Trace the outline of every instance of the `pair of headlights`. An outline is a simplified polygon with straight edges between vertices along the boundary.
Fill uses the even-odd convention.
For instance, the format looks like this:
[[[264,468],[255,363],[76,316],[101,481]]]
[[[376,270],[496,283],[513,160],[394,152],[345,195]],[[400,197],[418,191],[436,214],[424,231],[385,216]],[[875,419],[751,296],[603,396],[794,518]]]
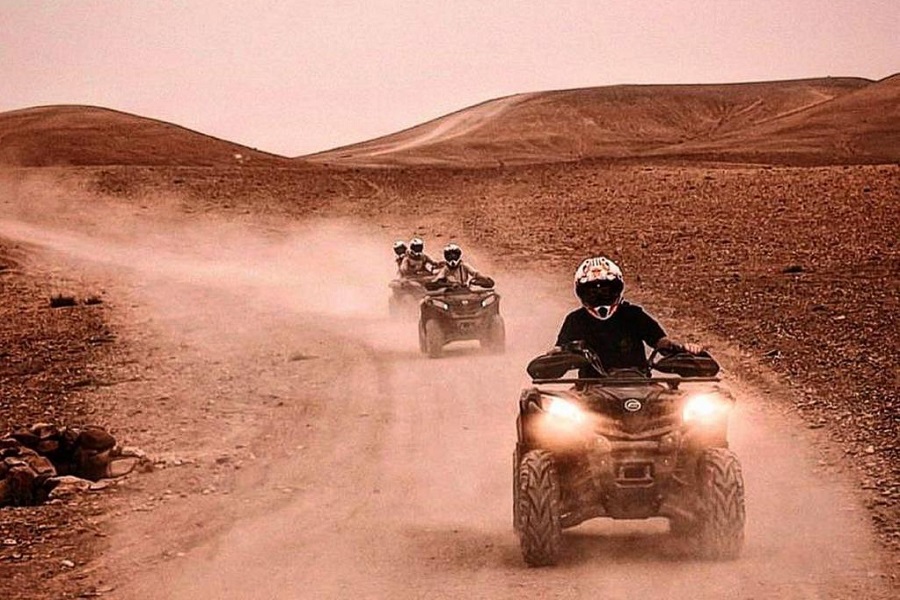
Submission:
[[[682,416],[684,424],[705,424],[719,421],[728,415],[732,407],[732,403],[716,394],[698,394],[689,397],[682,410]],[[574,424],[580,424],[587,420],[586,411],[579,405],[569,400],[556,396],[544,396],[542,402],[542,408],[551,417]]]
[[[438,308],[446,311],[450,309],[450,305],[444,301],[434,298],[429,299],[429,303]],[[492,304],[497,301],[497,296],[492,294],[483,299],[480,303],[481,307],[486,307]]]

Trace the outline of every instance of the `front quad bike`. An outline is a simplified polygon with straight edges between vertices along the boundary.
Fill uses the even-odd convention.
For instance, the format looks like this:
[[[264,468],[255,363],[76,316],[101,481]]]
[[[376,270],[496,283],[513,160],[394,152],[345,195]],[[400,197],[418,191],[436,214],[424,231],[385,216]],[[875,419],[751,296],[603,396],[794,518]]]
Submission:
[[[420,301],[426,294],[425,283],[431,281],[432,275],[425,275],[414,277],[403,277],[392,280],[388,285],[391,290],[391,294],[388,299],[388,303],[389,313],[391,317],[396,317],[411,316],[415,315]]]
[[[676,377],[650,376],[634,370],[605,372],[592,351],[575,344],[562,352],[539,356],[527,366],[535,386],[521,392],[517,422],[518,441],[514,455],[513,518],[525,562],[532,567],[556,564],[562,543],[562,530],[596,517],[623,519],[669,518],[671,533],[684,538],[699,557],[714,559],[737,558],[743,544],[745,515],[743,478],[738,458],[727,446],[727,422],[734,400],[715,387],[718,364],[707,353],[697,356],[680,352],[663,358],[655,352],[651,359],[652,369]],[[563,379],[568,371],[590,364],[603,376],[591,379]],[[714,387],[701,393],[682,393],[680,384],[703,384]],[[567,389],[547,388],[557,384],[575,384]]]
[[[419,335],[420,351],[432,358],[440,357],[445,345],[451,342],[466,340],[478,340],[483,348],[493,352],[502,353],[505,348],[505,325],[499,310],[500,296],[493,289],[493,280],[486,278],[476,278],[467,286],[442,282],[433,282],[425,285],[429,291],[420,304]]]

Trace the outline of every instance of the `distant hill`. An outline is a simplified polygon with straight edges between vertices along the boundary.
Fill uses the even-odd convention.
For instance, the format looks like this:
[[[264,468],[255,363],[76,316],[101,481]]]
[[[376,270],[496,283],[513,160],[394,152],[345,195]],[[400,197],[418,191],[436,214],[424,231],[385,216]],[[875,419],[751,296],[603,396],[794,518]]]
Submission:
[[[900,74],[877,82],[858,78],[829,78],[785,81],[708,85],[624,85],[520,94],[491,100],[387,136],[293,159],[262,152],[165,122],[108,109],[85,106],[45,106],[0,113],[0,166],[117,165],[235,166],[246,165],[294,167],[315,164],[354,166],[405,166],[428,165],[474,167],[595,159],[606,160],[656,159],[755,162],[782,164],[832,164],[900,162]]]
[[[826,164],[849,162],[891,162],[899,160],[900,94],[897,76],[878,82],[857,78],[835,78],[711,85],[624,85],[515,95],[486,102],[388,136],[303,157],[311,161],[350,165],[443,165],[478,166],[591,159],[626,159],[648,157]]]
[[[807,162],[833,164],[864,162],[900,162],[900,74],[890,77],[800,111],[784,115],[710,141],[688,143],[679,148],[668,148],[661,152],[682,155],[713,154],[720,156],[749,159],[760,158],[775,158],[790,162]]]
[[[99,107],[63,105],[31,108],[0,113],[0,165],[22,166],[91,165],[160,165],[225,166],[243,164],[296,164],[288,159],[201,134],[173,124]]]

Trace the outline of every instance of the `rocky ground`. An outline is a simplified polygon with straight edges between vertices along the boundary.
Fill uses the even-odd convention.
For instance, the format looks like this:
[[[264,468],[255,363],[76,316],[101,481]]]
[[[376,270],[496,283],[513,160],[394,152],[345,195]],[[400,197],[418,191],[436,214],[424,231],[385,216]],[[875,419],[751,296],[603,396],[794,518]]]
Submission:
[[[109,417],[97,404],[88,390],[107,381],[110,346],[115,337],[106,324],[106,307],[86,290],[78,289],[79,297],[72,293],[78,286],[62,277],[30,269],[24,248],[0,243],[0,410],[0,431],[7,432],[16,426],[42,422],[80,424],[107,422]],[[108,507],[100,494],[92,494],[66,502],[58,501],[42,506],[7,507],[0,509],[0,578],[6,598],[68,597],[79,588],[78,580],[86,576],[80,567],[101,551],[106,534],[96,520]],[[52,296],[74,298],[74,306],[51,307]]]
[[[630,288],[662,318],[677,316],[699,325],[694,339],[702,342],[705,332],[734,342],[760,365],[770,367],[795,391],[784,411],[798,413],[810,429],[820,430],[829,449],[823,460],[835,460],[853,470],[879,536],[895,565],[900,558],[900,458],[898,454],[897,311],[900,292],[898,166],[790,168],[585,163],[482,171],[444,170],[348,170],[109,168],[58,172],[59,184],[119,199],[136,207],[171,200],[185,213],[254,214],[296,218],[331,215],[363,219],[428,235],[432,249],[451,237],[469,241],[510,271],[521,263],[569,286],[569,273],[583,256],[600,252],[614,256],[625,269]],[[25,249],[4,244],[0,254],[0,429],[40,421],[134,427],[139,415],[111,415],[96,391],[129,376],[127,349],[118,341],[108,305],[83,303],[89,297],[103,298],[99,291],[29,266]],[[72,565],[87,563],[103,549],[103,516],[111,511],[111,494],[87,495],[73,504],[0,510],[0,580],[11,582],[12,598],[53,597],[82,594]],[[51,295],[74,296],[75,306],[50,308]]]

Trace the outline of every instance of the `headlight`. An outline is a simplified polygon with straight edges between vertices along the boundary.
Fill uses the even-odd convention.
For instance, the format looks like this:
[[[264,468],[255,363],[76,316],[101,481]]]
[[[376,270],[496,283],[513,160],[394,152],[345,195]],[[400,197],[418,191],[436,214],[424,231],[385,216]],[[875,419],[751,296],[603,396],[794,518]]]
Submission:
[[[689,397],[683,409],[683,421],[686,423],[706,423],[719,420],[727,416],[731,409],[731,403],[714,394],[703,394]]]
[[[548,415],[571,422],[579,423],[585,420],[585,415],[582,409],[576,404],[558,397],[546,396],[543,401],[543,408]]]
[[[491,295],[481,300],[481,305],[482,307],[486,307],[492,304],[497,301],[497,296],[495,295]]]
[[[449,306],[447,303],[440,300],[435,299],[431,299],[430,302],[432,305],[443,310],[449,310]]]
[[[533,434],[542,446],[561,451],[568,449],[583,448],[585,444],[594,444],[597,436],[591,425],[592,415],[576,401],[565,397],[543,394],[540,403],[542,409],[534,423]]]

